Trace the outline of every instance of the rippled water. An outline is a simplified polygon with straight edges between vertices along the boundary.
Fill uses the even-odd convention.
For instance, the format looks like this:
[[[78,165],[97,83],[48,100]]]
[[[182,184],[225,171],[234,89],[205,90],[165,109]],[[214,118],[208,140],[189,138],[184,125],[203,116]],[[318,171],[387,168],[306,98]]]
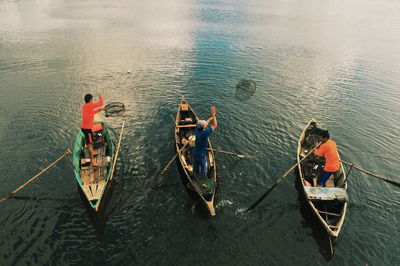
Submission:
[[[116,177],[108,205],[100,220],[89,215],[79,195],[70,163],[65,159],[19,192],[18,197],[0,204],[0,265],[101,265],[205,265],[325,265],[328,260],[331,265],[399,265],[399,189],[369,176],[354,171],[349,180],[350,203],[346,220],[332,258],[322,231],[314,221],[295,184],[295,174],[290,175],[252,214],[241,213],[295,162],[297,142],[303,126],[314,117],[330,130],[333,139],[337,142],[343,159],[398,182],[400,130],[400,41],[399,2],[390,0],[286,1],[233,0],[215,1],[44,1],[23,1],[1,0],[0,5],[0,109],[1,178],[0,195],[6,195],[54,160],[73,144],[80,122],[80,107],[84,93],[104,92],[106,102],[123,101],[129,109]],[[212,138],[215,146],[234,152],[257,155],[256,159],[244,160],[222,154],[217,155],[219,183],[216,218],[209,218],[202,207],[184,190],[176,164],[160,179],[153,180],[174,154],[172,120],[182,94],[201,117],[207,118],[211,104],[217,106],[219,128]],[[256,93],[246,102],[235,98],[235,86],[239,79],[251,79],[257,82]],[[120,131],[120,119],[108,118],[108,122],[116,138]]]

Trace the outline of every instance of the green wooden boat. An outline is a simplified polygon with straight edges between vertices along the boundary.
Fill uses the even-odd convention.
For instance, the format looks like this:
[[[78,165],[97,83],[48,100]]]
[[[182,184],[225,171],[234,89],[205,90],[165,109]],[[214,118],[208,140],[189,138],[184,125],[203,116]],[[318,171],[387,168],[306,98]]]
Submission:
[[[100,154],[95,157],[96,162],[100,165],[96,167],[90,165],[90,156],[85,143],[85,138],[83,132],[79,130],[74,146],[73,153],[73,161],[75,177],[79,187],[86,198],[90,207],[97,212],[101,206],[103,198],[112,179],[112,165],[115,147],[105,122],[97,113],[95,116],[95,128],[100,129],[93,133],[93,139],[94,151]]]

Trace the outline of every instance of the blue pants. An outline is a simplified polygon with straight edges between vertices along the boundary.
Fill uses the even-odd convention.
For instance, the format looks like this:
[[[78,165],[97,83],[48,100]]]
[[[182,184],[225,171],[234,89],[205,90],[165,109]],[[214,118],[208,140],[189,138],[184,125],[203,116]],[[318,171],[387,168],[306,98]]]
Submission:
[[[201,157],[199,156],[193,156],[193,169],[195,176],[205,177],[207,173],[207,161],[206,156]]]
[[[318,185],[322,186],[325,185],[326,182],[331,175],[335,173],[336,172],[328,172],[324,170],[323,169],[320,177],[319,179],[318,177]]]

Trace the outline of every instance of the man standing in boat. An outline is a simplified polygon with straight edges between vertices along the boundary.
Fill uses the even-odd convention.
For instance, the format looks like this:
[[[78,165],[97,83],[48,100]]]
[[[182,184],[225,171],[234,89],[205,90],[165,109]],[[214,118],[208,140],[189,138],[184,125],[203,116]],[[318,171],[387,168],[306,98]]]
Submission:
[[[324,186],[329,177],[340,169],[340,164],[339,157],[337,149],[337,146],[335,142],[329,139],[330,137],[328,130],[322,130],[320,133],[320,139],[322,143],[320,147],[313,152],[317,156],[324,157],[326,161],[320,177],[317,182],[317,186]]]
[[[97,102],[93,102],[93,96],[90,94],[86,94],[84,98],[85,102],[85,103],[82,107],[82,120],[81,129],[85,136],[86,143],[90,154],[91,161],[91,165],[94,166],[100,166],[94,161],[94,157],[99,153],[95,153],[93,149],[92,130],[94,119],[94,115],[99,112],[105,109],[103,108],[97,108],[102,106],[103,104],[103,94],[99,92],[98,98],[99,96],[99,101]]]
[[[193,150],[193,169],[195,176],[205,177],[207,173],[207,158],[206,158],[208,142],[208,138],[211,134],[217,128],[216,109],[215,107],[211,107],[211,117],[207,121],[203,120],[199,120],[196,125],[195,134],[195,146]],[[212,122],[211,128],[207,128],[211,120]]]

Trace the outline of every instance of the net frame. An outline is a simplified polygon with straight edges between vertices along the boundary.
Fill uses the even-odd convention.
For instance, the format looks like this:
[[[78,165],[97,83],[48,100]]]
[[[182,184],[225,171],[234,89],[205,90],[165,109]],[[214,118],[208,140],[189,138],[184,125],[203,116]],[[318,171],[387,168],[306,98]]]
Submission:
[[[122,116],[125,112],[126,111],[125,106],[123,103],[119,102],[108,103],[104,108],[106,118],[107,117],[115,117]]]

